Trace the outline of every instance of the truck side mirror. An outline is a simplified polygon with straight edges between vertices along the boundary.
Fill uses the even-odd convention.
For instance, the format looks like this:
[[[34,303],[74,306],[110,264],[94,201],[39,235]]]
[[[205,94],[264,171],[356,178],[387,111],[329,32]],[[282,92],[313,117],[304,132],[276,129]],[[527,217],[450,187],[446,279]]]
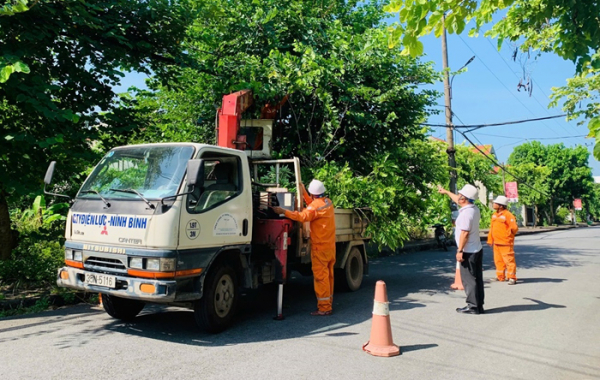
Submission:
[[[187,166],[187,185],[190,186],[195,186],[198,182],[199,171],[203,164],[203,160],[199,159],[192,159],[188,161]]]
[[[44,183],[48,185],[51,184],[54,170],[55,169],[56,161],[53,161],[50,163],[44,178]]]

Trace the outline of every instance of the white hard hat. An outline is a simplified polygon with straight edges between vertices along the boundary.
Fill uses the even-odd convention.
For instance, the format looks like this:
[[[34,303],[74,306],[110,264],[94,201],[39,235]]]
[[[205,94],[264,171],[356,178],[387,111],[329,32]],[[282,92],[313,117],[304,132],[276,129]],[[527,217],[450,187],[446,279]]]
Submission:
[[[457,192],[460,194],[471,200],[473,200],[477,199],[478,195],[478,191],[476,187],[472,185],[468,184],[466,184],[462,189]]]
[[[508,201],[507,197],[503,196],[499,196],[492,202],[494,203],[505,206],[507,205]]]
[[[312,180],[308,188],[308,192],[313,195],[319,195],[324,194],[326,190],[324,185],[322,181],[316,180]]]

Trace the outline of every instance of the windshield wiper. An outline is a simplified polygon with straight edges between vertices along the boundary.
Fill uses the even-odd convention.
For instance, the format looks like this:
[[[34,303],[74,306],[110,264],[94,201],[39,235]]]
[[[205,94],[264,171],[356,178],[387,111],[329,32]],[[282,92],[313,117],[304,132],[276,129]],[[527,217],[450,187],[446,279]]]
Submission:
[[[110,207],[111,205],[98,191],[94,190],[84,190],[86,191],[81,191],[80,194],[85,194],[92,193],[96,194],[100,197],[107,207]]]
[[[141,199],[145,201],[148,206],[152,209],[155,209],[155,206],[146,199],[141,193],[136,190],[132,189],[108,189],[111,191],[128,193],[132,193],[138,195]]]

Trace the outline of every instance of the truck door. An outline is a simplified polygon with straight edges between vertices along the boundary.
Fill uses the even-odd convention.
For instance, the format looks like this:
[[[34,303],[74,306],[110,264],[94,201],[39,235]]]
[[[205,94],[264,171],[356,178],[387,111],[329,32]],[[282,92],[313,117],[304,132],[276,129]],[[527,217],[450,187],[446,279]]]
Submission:
[[[198,184],[195,188],[194,193],[185,197],[185,205],[182,210],[179,233],[179,249],[182,254],[184,251],[206,253],[209,257],[211,252],[217,252],[222,246],[245,244],[249,244],[252,236],[251,225],[252,199],[248,164],[245,156],[224,152],[214,148],[210,149],[205,148],[200,153],[201,164]]]

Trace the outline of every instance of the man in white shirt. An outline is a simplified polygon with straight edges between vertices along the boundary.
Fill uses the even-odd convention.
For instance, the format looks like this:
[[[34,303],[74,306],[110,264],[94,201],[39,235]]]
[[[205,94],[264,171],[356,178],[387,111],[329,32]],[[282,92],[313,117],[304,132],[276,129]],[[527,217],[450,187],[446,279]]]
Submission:
[[[460,264],[460,272],[462,281],[466,294],[467,307],[457,308],[456,312],[467,314],[483,314],[484,294],[483,275],[482,262],[483,250],[479,234],[480,211],[474,204],[478,194],[477,188],[473,185],[467,184],[456,194],[444,189],[438,185],[438,192],[449,196],[451,200],[460,206],[458,218],[456,220],[455,236],[457,247],[456,259]]]

